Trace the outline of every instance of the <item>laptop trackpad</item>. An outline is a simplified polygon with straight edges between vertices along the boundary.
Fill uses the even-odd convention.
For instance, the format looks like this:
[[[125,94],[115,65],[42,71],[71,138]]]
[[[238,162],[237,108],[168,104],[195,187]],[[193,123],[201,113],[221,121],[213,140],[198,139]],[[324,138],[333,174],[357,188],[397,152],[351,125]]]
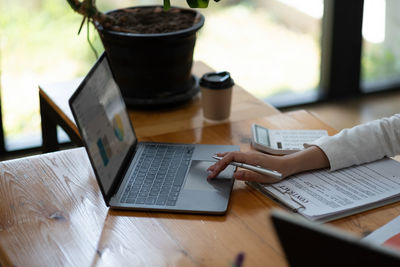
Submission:
[[[215,178],[211,180],[207,180],[207,176],[208,175],[207,170],[208,168],[216,162],[208,161],[193,160],[183,189],[190,190],[204,190],[208,191],[210,190],[219,191],[220,186],[223,186],[232,179],[233,174],[235,170],[235,166],[229,166]]]

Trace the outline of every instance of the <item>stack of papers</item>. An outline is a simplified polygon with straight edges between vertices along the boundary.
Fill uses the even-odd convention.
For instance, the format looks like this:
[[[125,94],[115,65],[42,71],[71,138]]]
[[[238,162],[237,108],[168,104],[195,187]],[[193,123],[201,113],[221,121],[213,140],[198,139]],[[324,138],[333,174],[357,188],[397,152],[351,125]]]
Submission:
[[[304,173],[292,176],[278,183],[265,185],[251,182],[249,184],[268,196],[287,207],[309,219],[315,221],[328,221],[388,204],[400,200],[400,162],[386,158],[378,161],[331,172],[327,170],[321,170]]]

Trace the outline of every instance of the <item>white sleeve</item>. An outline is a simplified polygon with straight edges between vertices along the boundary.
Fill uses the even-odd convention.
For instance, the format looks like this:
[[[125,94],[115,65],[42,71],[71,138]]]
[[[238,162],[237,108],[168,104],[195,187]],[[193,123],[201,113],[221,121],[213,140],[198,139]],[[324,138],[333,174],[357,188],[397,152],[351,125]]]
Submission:
[[[303,145],[306,147],[313,145],[317,146],[324,151],[330,163],[330,169],[331,171],[354,165],[360,164],[377,160],[386,156],[391,157],[400,154],[400,114],[397,114],[390,117],[372,121],[368,123],[356,126],[350,129],[345,129],[333,136],[323,137],[313,142]]]

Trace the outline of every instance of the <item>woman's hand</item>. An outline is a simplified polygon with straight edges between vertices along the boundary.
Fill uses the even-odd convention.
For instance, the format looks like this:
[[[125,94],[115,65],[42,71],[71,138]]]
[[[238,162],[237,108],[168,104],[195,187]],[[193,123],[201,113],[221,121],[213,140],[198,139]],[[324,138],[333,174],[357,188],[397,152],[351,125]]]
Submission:
[[[329,162],[324,152],[316,146],[311,146],[304,150],[291,154],[283,156],[276,156],[254,151],[244,152],[237,152],[219,153],[217,155],[223,158],[208,168],[209,173],[208,178],[213,179],[233,161],[263,167],[267,169],[278,171],[282,174],[282,178],[279,179],[247,170],[239,169],[234,173],[234,178],[239,180],[252,181],[262,183],[272,183],[277,182],[293,174],[308,170],[323,168],[329,166]]]

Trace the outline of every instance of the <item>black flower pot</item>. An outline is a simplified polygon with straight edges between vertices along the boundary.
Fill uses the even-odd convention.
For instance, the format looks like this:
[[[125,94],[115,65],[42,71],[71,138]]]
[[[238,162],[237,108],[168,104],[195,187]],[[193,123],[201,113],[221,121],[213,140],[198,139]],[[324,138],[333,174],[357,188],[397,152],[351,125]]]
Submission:
[[[204,16],[195,10],[187,9],[181,9],[181,12],[193,12],[196,19],[194,25],[186,29],[168,33],[146,34],[140,34],[120,32],[105,29],[101,26],[97,24],[97,29],[99,33],[111,66],[114,77],[121,90],[122,94],[127,105],[131,107],[157,107],[179,103],[186,101],[192,98],[199,90],[197,78],[193,76],[191,72],[193,60],[193,53],[196,40],[196,33],[204,25]],[[154,6],[142,6],[131,8],[154,8]],[[107,13],[115,12],[114,10]]]

